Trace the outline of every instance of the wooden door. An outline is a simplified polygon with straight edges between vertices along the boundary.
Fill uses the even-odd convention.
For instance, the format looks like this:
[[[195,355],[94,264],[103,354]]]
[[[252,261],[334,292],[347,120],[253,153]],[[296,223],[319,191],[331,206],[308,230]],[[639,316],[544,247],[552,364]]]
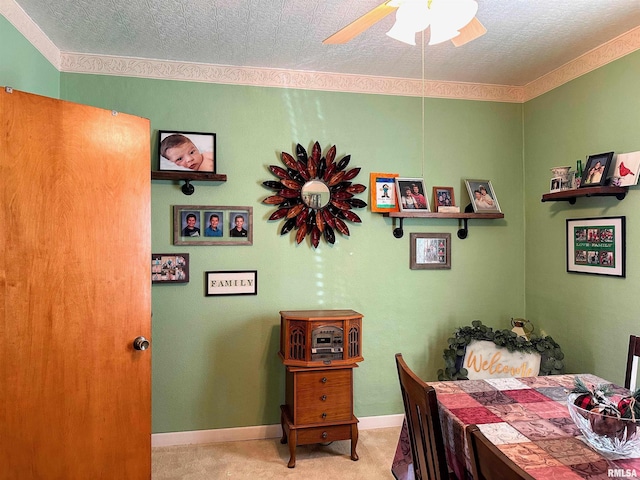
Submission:
[[[150,372],[151,352],[134,350],[132,341],[140,335],[150,339],[150,133],[148,120],[128,115],[20,92],[7,93],[4,88],[0,93],[0,307],[0,479],[150,479]]]

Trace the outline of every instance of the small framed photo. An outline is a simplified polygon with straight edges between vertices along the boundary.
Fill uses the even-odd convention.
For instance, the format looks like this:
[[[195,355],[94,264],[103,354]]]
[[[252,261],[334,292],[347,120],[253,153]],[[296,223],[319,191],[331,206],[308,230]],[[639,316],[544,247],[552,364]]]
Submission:
[[[211,271],[205,272],[206,277],[205,284],[206,285],[205,292],[205,296],[240,295],[257,295],[257,270],[250,270],[248,271]]]
[[[563,188],[563,180],[565,180],[561,177],[552,177],[550,181],[550,193],[561,191]]]
[[[372,172],[370,175],[370,185],[371,199],[370,203],[372,212],[390,212],[399,211],[395,185],[395,179],[399,175],[396,173],[378,173]]]
[[[237,246],[253,244],[253,230],[252,226],[253,214],[253,208],[249,206],[207,206],[173,205],[173,237],[173,245],[203,245],[207,246],[216,245],[233,245]]]
[[[625,254],[626,216],[613,217],[566,219],[567,265],[567,272],[592,274],[625,277]]]
[[[152,255],[151,262],[152,284],[167,283],[189,283],[189,253],[157,253]]]
[[[448,233],[410,233],[410,269],[414,270],[419,269],[451,269],[451,235]]]
[[[474,213],[490,213],[494,212],[501,213],[501,210],[497,198],[490,180],[465,180],[465,184],[470,198]]]
[[[211,133],[167,131],[159,131],[158,157],[158,171],[181,172],[187,171],[194,173],[211,174],[216,172],[216,133]]]
[[[637,184],[640,170],[640,151],[616,154],[615,166],[612,175],[612,185],[619,186],[633,186]]]
[[[455,206],[455,200],[454,191],[453,187],[443,187],[435,186],[432,187],[433,195],[435,209],[436,213],[440,207],[448,207]]]
[[[608,169],[613,158],[614,152],[609,152],[588,156],[581,180],[580,188],[598,186],[604,186],[606,182]]]
[[[429,202],[425,194],[424,180],[421,178],[401,178],[397,177],[395,182],[397,197],[399,200],[399,211],[419,211],[430,212]]]

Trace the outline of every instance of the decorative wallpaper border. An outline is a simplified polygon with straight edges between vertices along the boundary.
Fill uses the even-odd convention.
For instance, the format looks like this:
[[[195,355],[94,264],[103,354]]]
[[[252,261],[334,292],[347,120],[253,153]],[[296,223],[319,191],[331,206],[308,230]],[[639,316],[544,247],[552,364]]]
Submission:
[[[635,28],[584,54],[570,62],[524,86],[495,85],[436,81],[410,79],[275,69],[242,67],[89,54],[60,51],[21,8],[12,0],[0,0],[0,13],[9,21],[61,72],[123,76],[198,82],[329,91],[406,96],[421,96],[424,88],[424,97],[523,103],[632,52],[640,49],[640,27]]]

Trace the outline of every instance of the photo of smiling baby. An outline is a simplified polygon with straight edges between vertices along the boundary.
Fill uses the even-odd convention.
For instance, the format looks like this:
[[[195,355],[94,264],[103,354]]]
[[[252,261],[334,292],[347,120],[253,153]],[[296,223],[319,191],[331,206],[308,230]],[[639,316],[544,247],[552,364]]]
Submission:
[[[215,173],[215,165],[216,133],[211,133],[159,131],[159,171],[187,171],[205,173]]]

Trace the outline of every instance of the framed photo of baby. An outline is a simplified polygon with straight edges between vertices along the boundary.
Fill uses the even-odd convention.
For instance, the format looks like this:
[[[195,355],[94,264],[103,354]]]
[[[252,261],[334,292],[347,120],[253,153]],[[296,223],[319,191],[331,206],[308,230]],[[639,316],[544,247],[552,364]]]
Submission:
[[[158,155],[159,157],[158,170],[173,172],[185,171],[194,173],[211,174],[216,173],[216,133],[169,131],[159,131]]]
[[[581,188],[585,187],[602,186],[606,184],[607,174],[608,170],[614,156],[614,152],[603,153],[594,155],[590,155],[587,159],[580,186]]]
[[[471,202],[471,204],[475,213],[493,213],[495,212],[502,213],[495,193],[491,181],[487,180],[471,180],[467,179],[465,183]]]

